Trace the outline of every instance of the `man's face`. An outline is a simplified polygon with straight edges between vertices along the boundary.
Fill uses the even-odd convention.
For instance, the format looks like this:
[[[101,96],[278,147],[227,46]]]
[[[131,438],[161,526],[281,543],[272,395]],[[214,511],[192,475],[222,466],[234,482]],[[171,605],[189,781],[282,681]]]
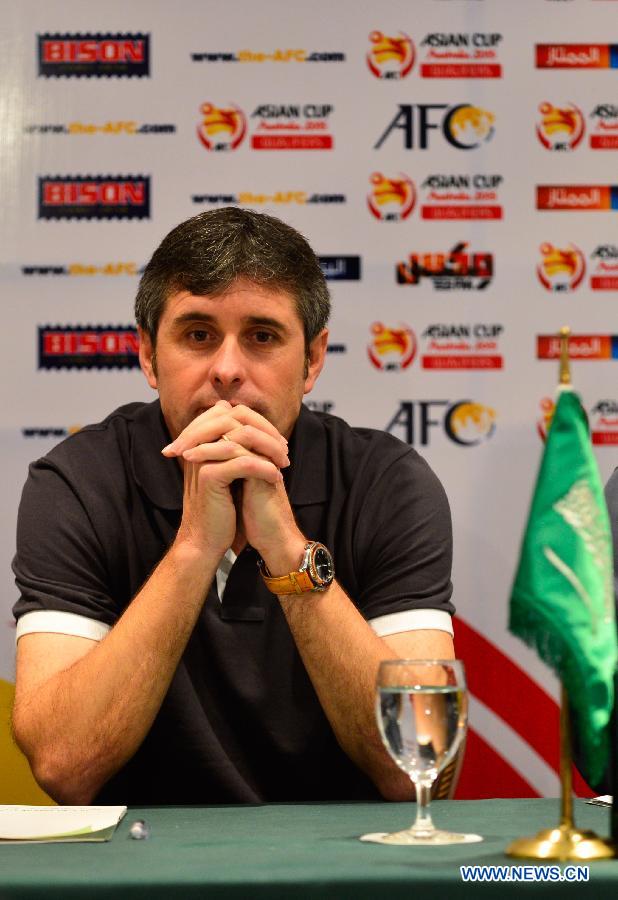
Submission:
[[[225,294],[196,296],[184,291],[173,294],[167,299],[158,329],[155,354],[149,337],[140,329],[140,363],[150,386],[158,390],[165,420],[173,440],[198,415],[223,399],[234,405],[243,404],[262,414],[285,436],[289,437],[299,412],[303,395],[311,390],[324,362],[327,334],[326,329],[313,340],[306,353],[303,328],[291,295],[284,291],[264,287],[239,279]]]

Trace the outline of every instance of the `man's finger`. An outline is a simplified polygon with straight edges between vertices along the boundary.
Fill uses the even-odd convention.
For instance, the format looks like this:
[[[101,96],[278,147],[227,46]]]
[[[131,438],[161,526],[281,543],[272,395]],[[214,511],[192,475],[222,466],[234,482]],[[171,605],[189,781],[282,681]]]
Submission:
[[[171,457],[181,455],[184,451],[200,444],[219,440],[223,434],[231,432],[240,425],[249,425],[258,430],[270,435],[285,448],[287,443],[274,426],[258,413],[248,407],[241,405],[234,407],[222,407],[219,403],[194,419],[175,440],[162,450],[163,455]]]
[[[206,465],[200,467],[197,476],[200,483],[209,482],[228,485],[237,480],[256,479],[272,484],[276,484],[284,479],[277,467],[270,461],[251,454],[246,454],[229,460],[218,462],[210,466]]]

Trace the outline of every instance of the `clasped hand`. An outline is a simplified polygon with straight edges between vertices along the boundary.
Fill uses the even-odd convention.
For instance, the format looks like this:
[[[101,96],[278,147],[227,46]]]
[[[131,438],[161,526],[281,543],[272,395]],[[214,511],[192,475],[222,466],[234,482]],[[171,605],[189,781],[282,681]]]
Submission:
[[[222,399],[208,410],[196,417],[162,453],[168,457],[177,457],[183,460],[184,480],[183,515],[178,537],[221,554],[234,544],[237,553],[246,540],[268,561],[269,551],[294,535],[303,539],[296,525],[283,483],[281,470],[290,464],[286,440],[267,419],[244,405],[233,406]],[[239,490],[232,493],[233,482],[239,483]]]

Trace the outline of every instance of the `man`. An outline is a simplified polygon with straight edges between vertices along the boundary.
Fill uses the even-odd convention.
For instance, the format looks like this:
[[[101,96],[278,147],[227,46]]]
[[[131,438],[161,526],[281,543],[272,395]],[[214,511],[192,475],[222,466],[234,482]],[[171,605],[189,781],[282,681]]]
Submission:
[[[312,414],[300,403],[321,372],[327,347],[328,292],[317,259],[302,236],[276,219],[229,207],[199,215],[175,228],[163,241],[144,272],[136,300],[142,370],[159,401],[122,407],[101,423],[81,430],[32,466],[20,508],[15,574],[20,589],[14,733],[42,787],[62,803],[116,802],[142,804],[410,797],[410,781],[390,761],[379,740],[374,717],[375,676],[380,660],[395,657],[452,657],[450,516],[444,492],[430,469],[411,448],[384,433],[350,428],[336,417]]]

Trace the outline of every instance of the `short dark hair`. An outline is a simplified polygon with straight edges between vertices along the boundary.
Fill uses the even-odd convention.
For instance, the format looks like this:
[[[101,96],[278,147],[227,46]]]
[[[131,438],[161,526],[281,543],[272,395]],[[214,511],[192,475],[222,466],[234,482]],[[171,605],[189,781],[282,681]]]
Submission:
[[[330,295],[318,259],[306,240],[298,231],[276,218],[252,210],[225,207],[196,215],[175,227],[163,240],[146,266],[138,287],[135,304],[135,316],[138,324],[149,335],[154,347],[159,323],[167,298],[173,293],[186,290],[196,296],[223,294],[237,279],[246,279],[257,284],[287,291],[295,300],[297,312],[303,324],[306,347],[327,324],[330,312]]]

